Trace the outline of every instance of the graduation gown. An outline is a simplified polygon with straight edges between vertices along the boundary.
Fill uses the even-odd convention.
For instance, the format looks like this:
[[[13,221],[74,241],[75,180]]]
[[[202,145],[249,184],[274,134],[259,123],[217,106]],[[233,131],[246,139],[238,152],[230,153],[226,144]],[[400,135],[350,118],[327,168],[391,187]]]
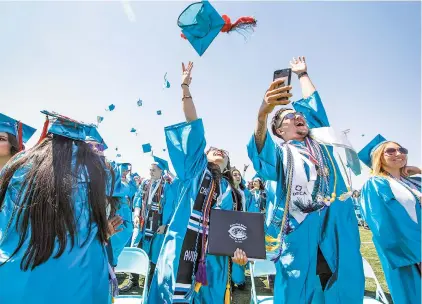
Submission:
[[[400,193],[394,194],[390,185],[390,181],[386,178],[382,177],[371,177],[362,188],[361,197],[362,210],[373,235],[373,241],[380,259],[388,286],[390,290],[394,303],[402,304],[421,303],[421,276],[415,264],[421,263],[421,207],[419,202],[415,200],[411,201],[412,193],[403,186],[397,188]],[[405,196],[405,199],[396,198],[396,196]],[[406,202],[403,205],[398,200]]]
[[[96,224],[92,223],[90,233],[88,228],[90,220],[88,210],[89,206],[87,194],[88,182],[81,173],[77,174],[77,182],[72,185],[72,200],[76,222],[76,228],[75,243],[73,249],[69,239],[63,254],[58,258],[53,258],[59,247],[58,242],[50,259],[33,270],[24,271],[20,269],[20,264],[29,243],[30,231],[21,249],[11,260],[7,261],[12,252],[16,249],[19,239],[19,235],[15,230],[16,216],[12,218],[14,207],[21,204],[17,197],[29,170],[30,164],[26,167],[20,168],[14,174],[11,180],[6,193],[3,206],[0,212],[0,263],[7,262],[0,267],[0,303],[21,304],[36,304],[55,303],[72,304],[79,303],[94,304],[107,302],[109,295],[109,277],[107,256],[105,247],[99,240],[97,236],[98,229]],[[75,168],[77,147],[75,145],[72,157],[72,167]],[[6,229],[11,219],[10,229]]]
[[[202,119],[198,119],[191,122],[186,122],[170,126],[165,128],[165,133],[169,155],[180,183],[176,203],[176,208],[167,230],[157,263],[155,273],[151,284],[148,303],[188,303],[174,295],[180,256],[183,242],[187,229],[194,203],[200,187],[203,174],[207,167],[208,162],[204,151],[206,144]],[[223,303],[228,277],[228,257],[218,256],[207,254],[206,259],[206,266],[208,285],[200,288],[199,292],[190,303],[218,304]],[[231,191],[226,191],[229,186],[227,181],[223,179],[220,185],[222,195],[213,208],[232,210],[233,202]]]
[[[118,258],[121,253],[126,246],[130,246],[130,242],[133,231],[132,208],[132,199],[134,196],[136,190],[136,186],[131,182],[127,182],[121,181],[121,172],[116,175],[116,189],[112,196],[118,198],[116,213],[118,215],[122,218],[123,224],[117,228],[120,229],[124,229],[118,233],[114,234],[109,240],[111,244],[112,250],[112,261],[111,266],[116,267],[118,262]],[[114,171],[120,171],[119,167]]]
[[[308,214],[306,218],[291,232],[284,239],[286,247],[276,265],[277,273],[275,282],[274,303],[292,304],[303,303],[312,303],[315,291],[320,289],[320,282],[316,274],[317,258],[317,251],[319,246],[333,274],[328,282],[324,292],[325,303],[362,303],[364,294],[364,279],[362,259],[360,252],[360,241],[357,222],[354,212],[353,205],[350,199],[343,202],[336,199],[328,208]],[[265,180],[276,181],[275,205],[279,206],[274,214],[280,221],[275,227],[278,236],[285,201],[285,195],[283,191],[284,177],[283,160],[284,154],[267,131],[265,143],[262,150],[259,154],[253,135],[248,145],[248,153],[255,169]],[[293,103],[294,110],[303,113],[310,128],[328,127],[329,123],[318,92],[314,92],[310,97]],[[337,171],[337,197],[347,191],[338,166],[334,162],[335,168],[329,162],[330,172]],[[330,190],[333,191],[334,177],[330,174]],[[333,148],[328,146],[329,153],[334,160]],[[296,220],[290,216],[289,219],[293,224]],[[304,162],[306,172],[308,173],[309,169]],[[299,141],[295,144],[304,144]]]
[[[175,202],[175,196],[178,183],[177,180],[174,184],[170,184],[166,182],[163,183],[163,187],[160,204],[162,209],[161,210],[161,225],[168,225],[173,214]],[[154,234],[152,238],[145,238],[145,231],[146,227],[145,224],[140,234],[140,240],[142,243],[142,248],[148,255],[152,263],[156,264],[164,238],[165,234]],[[149,180],[144,180],[138,190],[135,196],[134,201],[134,208],[138,208],[142,209],[142,201],[144,196],[146,184]]]

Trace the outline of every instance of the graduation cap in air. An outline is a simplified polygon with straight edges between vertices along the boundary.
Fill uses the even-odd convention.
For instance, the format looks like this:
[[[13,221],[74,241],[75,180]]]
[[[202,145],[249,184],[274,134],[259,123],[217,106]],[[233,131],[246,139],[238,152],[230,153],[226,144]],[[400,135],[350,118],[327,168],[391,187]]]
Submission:
[[[162,111],[161,110],[157,110],[157,115],[161,115],[162,113]]]
[[[48,134],[53,134],[58,135],[72,139],[76,140],[85,141],[87,136],[86,130],[92,126],[72,119],[62,115],[55,112],[51,112],[44,110],[40,112],[46,115],[46,119],[40,141]]]
[[[143,144],[142,147],[143,153],[147,153],[152,151],[152,149],[151,144],[147,143],[148,144]]]
[[[155,163],[160,169],[164,171],[168,171],[169,169],[168,162],[165,160],[156,156],[153,156],[154,161],[154,165]]]
[[[0,114],[0,132],[6,132],[16,137],[18,141],[19,145],[19,150],[23,150],[23,143],[26,143],[32,136],[35,132],[37,130],[19,121],[12,118],[1,113]]]
[[[106,150],[108,147],[99,133],[98,130],[97,126],[93,125],[88,125],[85,127],[85,131],[86,135],[85,141],[92,141],[103,145],[103,149]]]
[[[372,166],[372,155],[373,153],[379,146],[387,141],[381,134],[378,134],[375,138],[370,141],[358,154],[359,159],[366,165],[371,168]]]
[[[226,15],[221,16],[208,1],[204,1],[191,4],[181,13],[178,19],[178,25],[182,30],[182,38],[187,39],[201,57],[219,33],[222,32],[229,33],[233,31],[243,32],[256,26],[256,19],[252,17],[242,17],[232,24],[229,17]]]

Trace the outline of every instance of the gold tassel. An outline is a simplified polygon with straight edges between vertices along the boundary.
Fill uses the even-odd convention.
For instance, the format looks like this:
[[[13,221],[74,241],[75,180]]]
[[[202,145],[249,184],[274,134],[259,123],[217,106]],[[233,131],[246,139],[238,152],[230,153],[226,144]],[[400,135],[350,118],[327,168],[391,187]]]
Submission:
[[[112,301],[110,302],[114,303],[115,301],[114,297],[112,297]]]
[[[227,284],[226,286],[225,297],[224,304],[229,304],[231,303],[231,299],[230,284]]]
[[[202,283],[197,283],[199,282],[195,283],[195,287],[194,288],[195,292],[198,293],[202,285]]]

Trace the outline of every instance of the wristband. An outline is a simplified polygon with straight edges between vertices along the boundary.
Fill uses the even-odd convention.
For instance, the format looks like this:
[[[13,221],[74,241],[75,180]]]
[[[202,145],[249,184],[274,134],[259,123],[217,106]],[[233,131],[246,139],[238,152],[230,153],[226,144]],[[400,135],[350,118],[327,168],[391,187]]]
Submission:
[[[183,89],[183,86],[187,86],[189,89],[189,85],[184,83],[182,83],[181,86]]]
[[[192,96],[184,96],[183,95],[182,100],[187,99],[192,99]]]
[[[299,79],[304,76],[309,74],[306,72],[302,72],[298,74],[298,79]]]

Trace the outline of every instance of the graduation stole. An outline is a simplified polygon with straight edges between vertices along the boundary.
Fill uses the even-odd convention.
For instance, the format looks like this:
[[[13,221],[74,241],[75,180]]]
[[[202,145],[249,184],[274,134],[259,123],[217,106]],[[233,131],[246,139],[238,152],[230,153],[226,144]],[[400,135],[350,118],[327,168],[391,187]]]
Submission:
[[[174,294],[174,299],[189,299],[193,293],[193,290],[198,291],[201,285],[207,285],[205,256],[207,250],[209,217],[211,208],[216,204],[219,191],[219,185],[214,180],[210,171],[206,169],[202,178],[201,184],[192,210],[183,243],[179,259],[179,265],[176,280],[176,286]]]
[[[142,228],[145,223],[145,236],[150,238],[162,223],[162,213],[161,198],[165,180],[161,179],[157,181],[154,189],[152,189],[153,182],[150,180],[146,183],[144,185],[142,201],[141,218]]]

